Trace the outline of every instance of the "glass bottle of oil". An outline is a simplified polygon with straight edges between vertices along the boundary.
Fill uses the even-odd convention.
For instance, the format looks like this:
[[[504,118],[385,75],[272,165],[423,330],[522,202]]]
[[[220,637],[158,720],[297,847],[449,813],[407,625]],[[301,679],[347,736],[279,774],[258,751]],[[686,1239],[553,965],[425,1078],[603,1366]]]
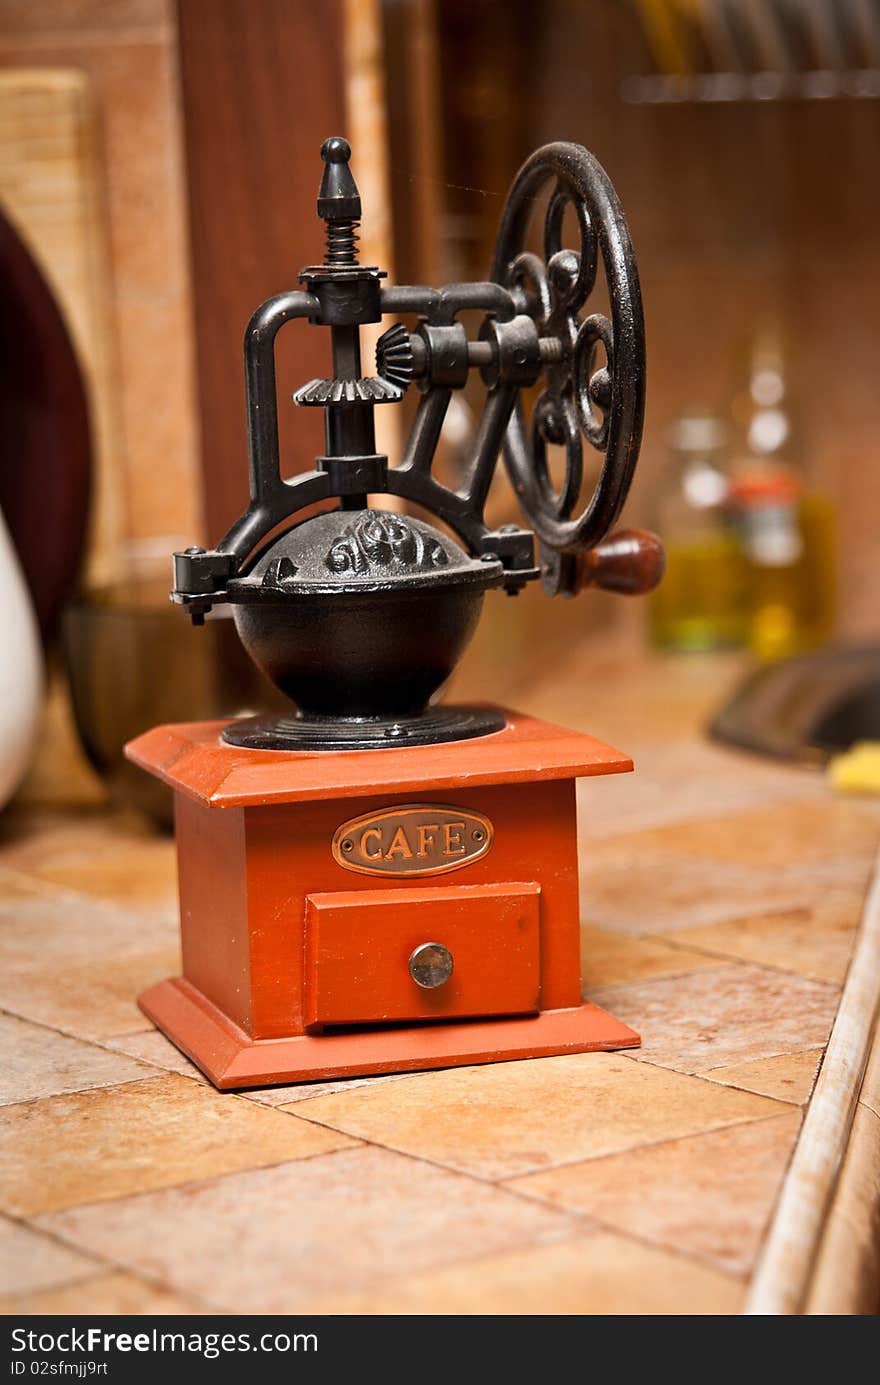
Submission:
[[[835,507],[830,497],[810,485],[804,471],[793,460],[798,451],[788,400],[782,354],[776,341],[765,338],[756,343],[751,356],[748,396],[733,403],[744,433],[744,443],[731,472],[731,502],[746,567],[749,606],[747,644],[759,658],[776,660],[820,646],[834,634],[836,583]]]
[[[730,477],[728,469],[728,428],[720,418],[708,413],[691,413],[680,418],[669,433],[669,462],[658,497],[654,522],[667,550],[666,576],[651,598],[649,618],[652,642],[660,648],[690,651],[737,646],[744,642],[747,622],[745,565],[739,535],[730,520]]]

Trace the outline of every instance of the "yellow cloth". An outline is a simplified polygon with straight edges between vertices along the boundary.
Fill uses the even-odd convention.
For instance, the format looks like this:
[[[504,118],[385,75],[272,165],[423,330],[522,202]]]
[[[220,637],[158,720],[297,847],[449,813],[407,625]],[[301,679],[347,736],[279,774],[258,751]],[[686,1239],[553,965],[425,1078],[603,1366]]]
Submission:
[[[880,793],[880,741],[865,741],[855,743],[848,751],[831,759],[828,766],[828,775],[833,786],[841,791],[853,793]]]

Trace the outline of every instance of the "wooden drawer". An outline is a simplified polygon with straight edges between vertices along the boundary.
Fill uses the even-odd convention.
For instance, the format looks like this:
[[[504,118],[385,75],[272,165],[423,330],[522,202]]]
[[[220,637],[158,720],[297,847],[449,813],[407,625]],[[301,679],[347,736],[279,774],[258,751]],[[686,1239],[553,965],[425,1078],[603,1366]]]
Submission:
[[[306,897],[305,975],[305,1023],[309,1026],[536,1012],[540,1003],[540,888],[536,883],[506,882],[482,885],[313,893]],[[419,985],[409,970],[413,952],[426,943],[439,944],[453,956],[450,978],[429,990]]]

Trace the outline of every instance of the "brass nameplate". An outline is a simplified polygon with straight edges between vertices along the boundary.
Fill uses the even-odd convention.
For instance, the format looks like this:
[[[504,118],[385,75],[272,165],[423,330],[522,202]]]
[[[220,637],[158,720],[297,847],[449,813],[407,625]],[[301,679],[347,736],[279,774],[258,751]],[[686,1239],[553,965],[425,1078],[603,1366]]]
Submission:
[[[490,820],[481,814],[445,805],[418,804],[402,806],[361,816],[343,823],[335,832],[332,842],[332,853],[336,861],[346,869],[362,873],[395,876],[427,876],[452,871],[476,861],[488,852],[492,844],[494,832]]]

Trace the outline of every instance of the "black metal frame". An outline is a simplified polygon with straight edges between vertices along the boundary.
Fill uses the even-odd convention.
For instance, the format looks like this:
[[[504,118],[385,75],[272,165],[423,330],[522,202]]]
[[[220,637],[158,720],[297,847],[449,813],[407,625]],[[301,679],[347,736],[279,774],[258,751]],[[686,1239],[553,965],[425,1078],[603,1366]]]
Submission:
[[[227,581],[243,574],[266,536],[306,507],[337,496],[344,508],[363,508],[369,493],[390,493],[431,512],[451,528],[474,557],[494,555],[503,563],[508,591],[536,577],[532,529],[542,544],[550,590],[566,590],[565,557],[600,542],[621,511],[637,460],[644,408],[645,353],[640,292],[635,260],[623,213],[608,176],[590,153],[579,145],[558,142],[538,150],[520,170],[504,207],[491,280],[443,287],[382,285],[380,270],[359,265],[354,247],[361,202],[347,165],[350,149],[337,138],[321,149],[327,165],[318,206],[329,227],[326,262],[301,272],[306,289],[282,293],[261,304],[247,326],[244,343],[251,496],[247,509],[214,549],[175,554],[175,597],[198,622],[213,603],[224,600]],[[311,382],[293,396],[296,403],[323,405],[327,450],[312,471],[283,480],[280,467],[274,346],[278,330],[295,318],[331,328],[335,379]],[[431,467],[453,390],[463,388],[472,369],[479,369],[488,391],[465,477],[454,491],[433,478]],[[402,459],[395,467],[374,450],[373,405],[400,399],[411,379],[423,394]],[[483,518],[486,498],[501,452],[530,530],[511,525],[492,532]],[[416,314],[416,332],[395,325],[380,339],[376,377],[361,379],[359,326],[390,314]],[[538,194],[556,179],[544,222],[544,259],[524,249]],[[587,507],[575,517],[583,473],[583,437],[603,458],[599,479]],[[611,316],[578,317],[594,286],[600,258],[610,291]],[[567,472],[559,493],[551,484],[546,457],[548,443],[565,447]],[[548,382],[534,409],[531,436],[527,432],[519,393],[544,375]],[[574,207],[580,232],[580,251],[562,248],[561,231],[566,204]],[[458,315],[474,308],[486,314],[477,339],[469,341]],[[596,369],[595,355],[601,345],[608,361]]]

